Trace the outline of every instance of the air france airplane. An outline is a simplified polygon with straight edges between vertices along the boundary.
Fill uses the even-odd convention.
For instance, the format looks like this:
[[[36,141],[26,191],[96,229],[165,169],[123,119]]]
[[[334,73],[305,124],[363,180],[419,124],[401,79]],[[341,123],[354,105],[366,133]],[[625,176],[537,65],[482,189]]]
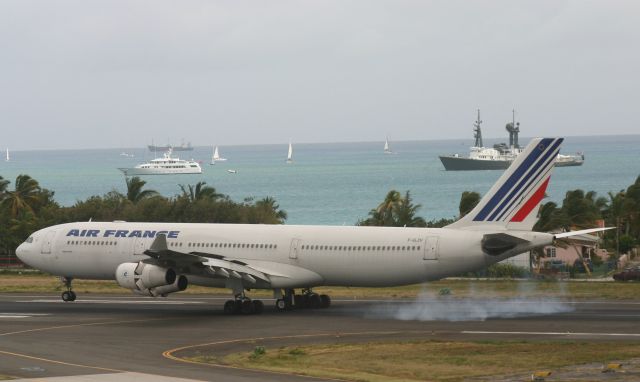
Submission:
[[[119,285],[140,294],[156,297],[184,290],[189,284],[232,289],[234,298],[225,302],[224,311],[228,313],[261,313],[264,303],[246,296],[245,291],[253,289],[273,289],[277,309],[286,310],[296,307],[324,308],[330,305],[330,296],[315,294],[312,288],[318,286],[386,287],[418,283],[481,269],[515,255],[553,243],[556,238],[597,231],[602,229],[583,230],[555,235],[530,231],[537,220],[537,211],[546,190],[562,138],[536,138],[530,143],[471,212],[451,225],[440,229],[418,228],[220,224],[105,222],[80,222],[57,225],[37,231],[16,249],[17,256],[28,265],[61,277],[67,289],[61,294],[64,302],[77,299],[72,289],[72,279],[115,279]]]

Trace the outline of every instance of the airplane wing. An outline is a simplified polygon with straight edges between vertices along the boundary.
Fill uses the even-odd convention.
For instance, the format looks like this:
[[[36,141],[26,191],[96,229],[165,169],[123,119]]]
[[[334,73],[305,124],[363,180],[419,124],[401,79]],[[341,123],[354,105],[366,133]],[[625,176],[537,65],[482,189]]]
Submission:
[[[265,261],[230,258],[220,255],[198,252],[183,253],[172,250],[167,247],[166,235],[157,235],[149,249],[143,253],[160,265],[174,267],[180,273],[204,274],[210,277],[241,280],[245,285],[254,286],[258,284],[262,287],[280,288],[304,282],[311,284],[317,284],[322,281],[322,277],[316,273],[294,265]]]

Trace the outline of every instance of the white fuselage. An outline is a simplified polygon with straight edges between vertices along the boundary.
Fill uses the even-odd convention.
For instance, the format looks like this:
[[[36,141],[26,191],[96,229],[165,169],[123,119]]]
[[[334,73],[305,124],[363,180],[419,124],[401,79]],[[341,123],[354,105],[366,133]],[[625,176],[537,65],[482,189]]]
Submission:
[[[89,279],[114,279],[116,268],[123,263],[150,259],[144,252],[150,247],[155,235],[161,233],[167,235],[167,248],[175,252],[222,256],[256,264],[274,274],[291,272],[301,274],[307,271],[317,277],[303,278],[296,282],[292,281],[286,287],[308,287],[320,285],[365,286],[373,287],[411,284],[445,277],[479,269],[515,254],[497,257],[482,253],[481,242],[484,232],[456,229],[264,225],[172,223],[83,222],[58,225],[38,231],[17,249],[18,257],[31,266],[56,275]],[[225,286],[224,280],[188,275],[190,283],[213,286]],[[550,237],[543,236],[544,241],[551,241]],[[296,280],[289,275],[288,280]]]

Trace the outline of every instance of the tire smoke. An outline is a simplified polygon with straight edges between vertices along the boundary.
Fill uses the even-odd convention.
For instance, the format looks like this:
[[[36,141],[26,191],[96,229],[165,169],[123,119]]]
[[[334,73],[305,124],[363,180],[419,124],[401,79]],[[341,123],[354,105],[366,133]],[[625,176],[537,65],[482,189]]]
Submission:
[[[407,302],[396,302],[373,307],[365,313],[365,318],[428,321],[482,321],[492,318],[507,318],[564,313],[574,311],[573,306],[567,302],[556,298],[528,297],[520,295],[528,288],[525,284],[518,291],[520,296],[512,298],[489,298],[485,297],[475,298],[473,292],[470,297],[458,298],[451,296],[440,296],[424,291],[413,301]]]

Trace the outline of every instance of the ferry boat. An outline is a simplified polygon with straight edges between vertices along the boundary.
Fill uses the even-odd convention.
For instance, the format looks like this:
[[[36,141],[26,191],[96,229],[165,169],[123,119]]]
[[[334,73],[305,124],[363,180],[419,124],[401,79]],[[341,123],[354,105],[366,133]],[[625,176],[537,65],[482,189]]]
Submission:
[[[506,129],[509,133],[509,144],[503,143],[494,145],[493,148],[483,146],[481,127],[480,110],[478,110],[478,115],[473,127],[475,142],[469,153],[466,157],[459,154],[455,154],[439,157],[446,171],[475,170],[491,170],[506,169],[524,149],[519,146],[518,139],[518,135],[520,131],[520,123],[515,123],[515,111],[513,111],[513,120],[506,125]],[[584,156],[581,152],[574,155],[569,155],[557,154],[555,167],[581,166],[584,162]]]
[[[203,172],[199,163],[189,159],[189,161],[171,157],[172,151],[171,149],[164,154],[163,158],[157,158],[149,161],[149,162],[140,164],[132,168],[119,168],[126,176],[149,175],[161,175],[184,174],[199,174]]]

